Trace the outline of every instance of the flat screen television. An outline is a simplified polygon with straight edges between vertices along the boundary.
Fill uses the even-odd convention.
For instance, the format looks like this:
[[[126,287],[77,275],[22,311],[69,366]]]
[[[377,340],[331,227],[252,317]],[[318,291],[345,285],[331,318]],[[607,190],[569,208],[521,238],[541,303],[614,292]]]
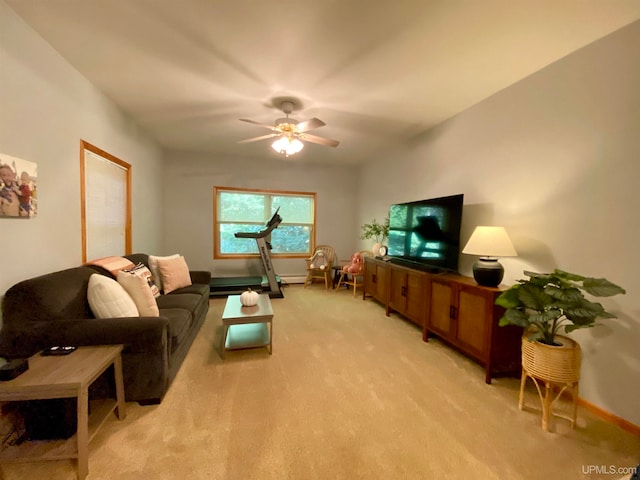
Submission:
[[[463,194],[449,196],[391,205],[389,216],[388,254],[391,262],[426,271],[446,271],[457,272],[460,252],[460,234],[463,205]]]

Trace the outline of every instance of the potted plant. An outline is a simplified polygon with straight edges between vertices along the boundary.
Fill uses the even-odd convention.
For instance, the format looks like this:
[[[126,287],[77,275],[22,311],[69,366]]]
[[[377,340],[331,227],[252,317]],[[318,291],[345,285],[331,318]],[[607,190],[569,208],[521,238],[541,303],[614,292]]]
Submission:
[[[624,289],[603,278],[590,278],[556,269],[553,273],[547,274],[524,272],[530,279],[522,280],[500,294],[495,303],[505,308],[505,312],[499,323],[500,326],[515,325],[525,328],[522,340],[522,375],[519,402],[519,409],[523,410],[525,378],[530,377],[535,384],[542,404],[542,428],[548,432],[551,413],[554,403],[565,390],[571,391],[573,402],[573,413],[571,417],[555,414],[570,421],[573,427],[576,421],[578,384],[580,376],[581,352],[579,344],[558,332],[569,333],[577,329],[594,327],[598,318],[617,318],[605,310],[601,304],[587,300],[584,293],[597,297],[607,297],[626,293]],[[563,386],[554,400],[552,393],[553,385]]]
[[[507,309],[500,321],[501,326],[512,324],[525,328],[528,334],[528,338],[549,345],[557,345],[557,334],[562,331],[569,333],[577,329],[594,327],[597,318],[617,318],[605,310],[600,303],[593,302],[584,297],[584,293],[598,297],[607,297],[626,293],[624,289],[603,278],[590,278],[556,269],[553,273],[547,274],[524,272],[530,279],[520,280],[497,298],[496,304]]]
[[[389,218],[387,217],[383,223],[378,223],[375,217],[370,224],[366,224],[362,225],[362,232],[361,239],[374,239],[375,243],[372,250],[375,255],[379,255],[379,250],[382,245],[383,241],[388,237],[389,231]]]

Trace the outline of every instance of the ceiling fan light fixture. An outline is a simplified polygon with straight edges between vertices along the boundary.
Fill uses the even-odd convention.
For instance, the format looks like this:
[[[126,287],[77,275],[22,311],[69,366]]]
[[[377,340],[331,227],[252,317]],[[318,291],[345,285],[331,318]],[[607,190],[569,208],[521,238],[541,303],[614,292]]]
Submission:
[[[283,154],[287,157],[294,154],[299,152],[303,149],[304,145],[301,141],[296,138],[289,138],[282,136],[272,143],[272,148],[277,152]]]
[[[304,148],[304,144],[301,140],[308,142],[335,148],[339,145],[339,141],[326,138],[310,134],[307,132],[327,125],[321,120],[314,117],[301,122],[288,116],[294,111],[301,109],[301,103],[298,101],[274,99],[272,104],[278,107],[287,116],[276,119],[275,124],[270,125],[249,119],[241,118],[241,121],[260,126],[269,129],[273,133],[238,141],[238,143],[249,143],[269,139],[276,139],[272,142],[271,146],[275,151],[284,155],[289,156],[298,153]]]

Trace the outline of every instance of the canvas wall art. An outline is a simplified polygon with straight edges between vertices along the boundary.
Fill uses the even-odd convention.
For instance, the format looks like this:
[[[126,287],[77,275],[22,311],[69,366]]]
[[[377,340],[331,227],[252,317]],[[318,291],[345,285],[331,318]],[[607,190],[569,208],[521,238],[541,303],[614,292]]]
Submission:
[[[0,218],[31,218],[37,215],[37,164],[32,162],[0,153]]]

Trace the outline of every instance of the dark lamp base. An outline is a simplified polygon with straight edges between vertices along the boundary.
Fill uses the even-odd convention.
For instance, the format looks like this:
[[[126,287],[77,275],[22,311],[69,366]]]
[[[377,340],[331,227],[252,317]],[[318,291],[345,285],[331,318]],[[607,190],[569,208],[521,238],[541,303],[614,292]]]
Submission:
[[[497,287],[502,281],[504,274],[504,267],[495,259],[480,258],[473,266],[473,274],[474,278],[479,285],[491,287]]]

